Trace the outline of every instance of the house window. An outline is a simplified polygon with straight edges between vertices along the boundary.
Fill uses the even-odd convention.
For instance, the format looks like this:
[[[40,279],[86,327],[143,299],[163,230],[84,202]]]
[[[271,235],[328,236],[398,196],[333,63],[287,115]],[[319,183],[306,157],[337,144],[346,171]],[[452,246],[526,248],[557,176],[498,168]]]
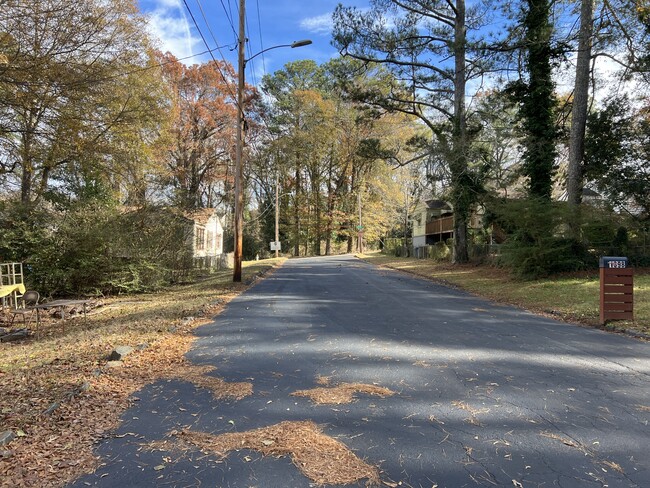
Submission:
[[[205,249],[205,229],[203,228],[197,228],[196,231],[196,250],[200,251]]]
[[[212,231],[208,231],[207,234],[207,242],[206,246],[209,251],[213,251],[214,249],[214,234]]]

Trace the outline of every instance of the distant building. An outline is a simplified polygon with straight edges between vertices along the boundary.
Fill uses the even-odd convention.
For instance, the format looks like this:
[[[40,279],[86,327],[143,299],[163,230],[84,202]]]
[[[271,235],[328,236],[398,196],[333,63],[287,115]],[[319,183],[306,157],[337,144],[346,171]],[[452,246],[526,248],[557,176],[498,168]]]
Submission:
[[[207,208],[183,213],[183,216],[192,227],[191,232],[188,232],[188,244],[191,248],[194,267],[205,268],[224,267],[223,244],[223,227],[215,209]]]
[[[426,255],[425,246],[430,246],[440,242],[445,242],[449,239],[453,239],[454,235],[454,215],[453,208],[450,203],[442,200],[432,199],[428,199],[420,202],[415,208],[411,215],[412,227],[412,245],[414,255],[420,257]],[[483,209],[480,208],[471,213],[467,224],[469,229],[481,229],[483,225]]]
[[[411,219],[413,226],[412,234],[413,238],[413,248],[417,249],[426,245],[431,245],[437,242],[443,242],[453,237],[454,220],[452,207],[446,202],[442,200],[431,199],[420,202],[413,211]]]
[[[596,207],[601,207],[605,204],[605,200],[602,195],[595,191],[591,189],[587,188],[583,188],[582,195],[582,203]],[[566,190],[558,196],[558,201],[564,202],[568,201],[568,194]]]
[[[159,207],[137,208],[124,207],[122,211],[123,217],[132,227],[139,228],[142,233],[150,235],[155,239],[159,239],[160,249],[164,251],[164,258],[161,253],[160,259],[166,260],[165,265],[175,270],[198,268],[205,269],[231,267],[229,257],[223,253],[223,227],[220,219],[215,209],[210,208],[185,211],[172,207]],[[140,244],[126,240],[113,254],[117,257],[129,260]]]

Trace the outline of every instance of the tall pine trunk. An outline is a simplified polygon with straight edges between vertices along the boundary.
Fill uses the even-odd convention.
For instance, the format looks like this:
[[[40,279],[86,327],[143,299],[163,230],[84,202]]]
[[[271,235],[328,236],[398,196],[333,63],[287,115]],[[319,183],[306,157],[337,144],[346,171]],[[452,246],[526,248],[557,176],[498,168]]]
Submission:
[[[464,263],[469,261],[467,235],[467,222],[470,210],[472,198],[467,187],[467,156],[469,143],[466,124],[465,96],[466,92],[466,51],[465,0],[457,0],[456,5],[456,12],[454,34],[454,53],[455,67],[454,90],[453,139],[453,153],[451,157],[450,166],[452,182],[452,202],[454,209],[454,245],[453,262],[458,263]]]
[[[572,111],[572,119],[569,143],[569,155],[567,181],[567,197],[569,204],[578,205],[582,199],[583,177],[582,163],[584,156],[584,143],[588,106],[593,23],[593,0],[582,0],[580,18],[579,41]]]

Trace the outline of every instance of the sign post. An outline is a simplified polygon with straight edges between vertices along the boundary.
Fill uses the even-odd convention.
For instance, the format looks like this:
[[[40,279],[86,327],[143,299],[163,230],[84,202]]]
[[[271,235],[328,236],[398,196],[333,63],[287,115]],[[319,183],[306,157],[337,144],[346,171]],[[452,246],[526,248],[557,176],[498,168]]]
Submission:
[[[600,322],[602,326],[609,320],[633,320],[633,268],[629,267],[629,262],[627,257],[600,257]]]

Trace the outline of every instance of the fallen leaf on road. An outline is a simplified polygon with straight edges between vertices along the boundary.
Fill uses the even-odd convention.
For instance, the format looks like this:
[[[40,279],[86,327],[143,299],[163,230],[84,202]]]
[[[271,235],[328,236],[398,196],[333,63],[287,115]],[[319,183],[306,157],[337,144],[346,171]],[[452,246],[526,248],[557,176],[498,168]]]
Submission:
[[[186,446],[212,452],[225,458],[231,450],[253,449],[267,456],[281,457],[289,455],[294,465],[306,476],[319,485],[351,484],[367,478],[369,485],[380,483],[378,468],[366,463],[358,457],[341,442],[326,435],[322,431],[313,421],[286,421],[271,426],[239,433],[227,433],[215,436],[211,434],[186,430],[177,434],[178,441]],[[274,439],[270,445],[265,442]]]
[[[353,402],[355,393],[360,393],[384,397],[391,396],[395,393],[387,388],[374,385],[370,385],[357,383],[342,383],[337,386],[331,387],[320,387],[308,390],[301,390],[291,393],[291,396],[306,397],[316,404],[343,404]]]

